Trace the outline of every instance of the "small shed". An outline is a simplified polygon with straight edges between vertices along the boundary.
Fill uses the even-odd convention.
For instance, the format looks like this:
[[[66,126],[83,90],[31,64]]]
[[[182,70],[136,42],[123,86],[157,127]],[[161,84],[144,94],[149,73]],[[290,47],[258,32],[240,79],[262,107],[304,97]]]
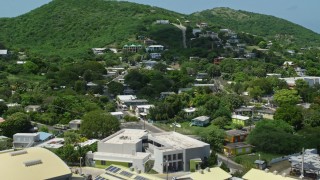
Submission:
[[[263,170],[266,168],[267,168],[267,164],[266,161],[261,160],[257,160],[253,163],[256,165],[256,168]]]

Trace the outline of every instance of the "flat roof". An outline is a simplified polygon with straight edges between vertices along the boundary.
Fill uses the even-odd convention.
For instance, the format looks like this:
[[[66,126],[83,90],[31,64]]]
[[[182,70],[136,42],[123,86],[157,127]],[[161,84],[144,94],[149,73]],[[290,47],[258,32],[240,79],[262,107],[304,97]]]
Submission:
[[[60,158],[50,151],[46,149],[37,147],[31,147],[33,148],[28,148],[20,151],[16,151],[8,152],[0,154],[0,159],[1,179],[13,180],[24,179],[49,179],[62,176],[71,177],[71,171],[69,168]]]
[[[118,95],[117,98],[118,99],[121,101],[125,101],[132,100],[138,98],[134,95]]]
[[[236,119],[245,121],[251,119],[247,116],[237,115],[232,115],[232,119]]]
[[[232,130],[225,131],[228,136],[235,136],[248,135],[248,132],[246,131],[234,129]]]
[[[36,147],[42,147],[52,149],[57,149],[63,146],[65,144],[61,144],[64,142],[64,138],[53,138],[55,139],[50,139],[50,140],[43,143],[37,145]]]
[[[164,149],[162,150],[175,149],[184,149],[201,147],[205,146],[209,146],[209,144],[203,142],[179,133],[175,132],[166,132],[162,133],[153,133],[149,134],[149,137],[151,137],[155,140],[156,140],[160,143],[166,147],[160,147]]]
[[[74,119],[76,120],[72,120],[68,123],[71,124],[69,123],[77,124],[81,124],[82,120],[80,119]]]
[[[189,113],[187,112],[191,113],[189,112],[194,112],[198,109],[196,108],[190,107],[192,108],[187,108],[183,109],[183,111]]]
[[[121,112],[110,112],[110,114],[114,116],[117,115],[123,115],[125,113]]]
[[[241,142],[237,142],[239,143],[230,143],[226,145],[225,146],[225,147],[233,149],[242,148],[248,147],[252,147],[252,145]]]
[[[232,176],[228,173],[223,170],[219,167],[213,167],[215,168],[210,168],[209,171],[206,169],[202,170],[203,173],[202,173],[199,171],[190,174],[178,178],[191,178],[193,180],[225,180],[231,178]]]
[[[149,105],[151,104],[147,105],[138,105],[137,108],[143,108],[148,109],[154,107],[154,105]]]
[[[206,116],[201,116],[197,117],[191,120],[202,121],[206,121],[210,119],[210,117]]]
[[[275,174],[272,172],[266,172],[262,170],[254,169],[250,169],[243,177],[243,179],[250,180],[296,180],[296,179],[288,177],[283,177],[285,176]]]
[[[107,143],[117,144],[130,143],[136,143],[140,141],[141,140],[143,136],[147,136],[148,132],[146,130],[136,129],[122,129],[116,133],[100,141],[100,142]]]

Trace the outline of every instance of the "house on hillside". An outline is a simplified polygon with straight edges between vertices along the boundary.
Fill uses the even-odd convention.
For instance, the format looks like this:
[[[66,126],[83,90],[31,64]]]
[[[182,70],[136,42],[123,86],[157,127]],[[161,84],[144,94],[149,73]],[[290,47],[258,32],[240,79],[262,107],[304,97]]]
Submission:
[[[232,130],[225,131],[226,135],[225,137],[225,141],[231,143],[244,142],[245,138],[247,137],[248,133],[247,131],[234,129]]]
[[[123,119],[124,117],[124,113],[122,112],[110,112],[110,114],[118,119],[119,121]]]
[[[150,109],[156,107],[153,105],[147,104],[149,105],[140,105],[136,106],[135,111],[136,116],[144,118],[146,118],[146,117],[149,113]]]
[[[168,20],[156,20],[156,24],[170,24],[170,21]]]
[[[141,45],[129,44],[131,45],[124,45],[122,49],[123,52],[127,53],[131,52],[129,53],[136,53],[140,50],[143,49],[143,46]]]
[[[192,115],[196,112],[197,108],[191,107],[190,108],[186,108],[182,110],[186,113],[187,116],[191,116]]]
[[[193,126],[197,126],[204,127],[208,125],[209,125],[210,121],[210,117],[206,116],[200,116],[198,117],[197,117],[191,120],[191,121],[190,125]]]
[[[0,49],[0,56],[7,56],[8,54],[8,50],[4,49]]]
[[[237,115],[232,115],[232,123],[237,124],[244,126],[250,125],[249,124],[249,119],[251,119],[247,116]]]
[[[162,45],[151,45],[147,47],[146,50],[148,52],[160,52],[164,50],[164,46]]]
[[[25,111],[28,113],[29,112],[39,112],[41,110],[41,106],[39,105],[29,105],[25,107]]]
[[[78,119],[76,119],[69,122],[69,128],[73,130],[79,130],[82,122],[82,120]]]
[[[107,48],[92,48],[93,53],[96,55],[103,55],[105,53],[106,49]]]
[[[161,53],[151,53],[149,54],[151,59],[160,59],[161,57]]]

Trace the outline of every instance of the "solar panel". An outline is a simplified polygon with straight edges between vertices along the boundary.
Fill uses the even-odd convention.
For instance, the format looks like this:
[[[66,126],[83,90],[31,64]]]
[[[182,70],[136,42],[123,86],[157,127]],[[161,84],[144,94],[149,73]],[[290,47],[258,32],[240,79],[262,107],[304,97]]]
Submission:
[[[126,171],[122,171],[118,174],[120,174],[124,176],[129,177],[133,176],[133,174]]]
[[[109,167],[105,169],[105,170],[109,171],[112,167],[113,169],[113,166],[109,166]]]
[[[141,176],[137,176],[133,179],[138,180],[149,180],[149,179]]]
[[[115,168],[117,169],[113,170],[113,173],[116,173],[122,169],[119,168]]]
[[[113,167],[108,170],[111,172],[112,172],[117,168],[113,166],[111,166]]]

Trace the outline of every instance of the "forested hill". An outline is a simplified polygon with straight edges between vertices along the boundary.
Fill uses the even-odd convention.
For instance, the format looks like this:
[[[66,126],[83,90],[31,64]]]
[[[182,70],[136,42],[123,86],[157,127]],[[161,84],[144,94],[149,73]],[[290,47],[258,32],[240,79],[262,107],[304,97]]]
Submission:
[[[312,31],[301,26],[288,21],[283,19],[272,16],[238,10],[234,10],[229,8],[216,8],[212,9],[194,13],[190,16],[192,19],[206,21],[222,28],[228,28],[233,30],[237,32],[246,32],[264,37],[267,37],[272,39],[276,38],[277,39],[281,38],[281,40],[285,41],[289,41],[294,43],[308,45],[314,45],[320,42],[320,35]]]
[[[320,35],[302,27],[292,23],[275,17],[257,14],[241,11],[237,11],[226,8],[218,8],[188,15],[184,15],[163,9],[134,3],[102,0],[53,0],[53,1],[26,14],[13,18],[0,18],[0,44],[4,44],[7,48],[20,50],[20,49],[44,55],[58,55],[64,57],[76,57],[88,52],[90,48],[110,46],[120,48],[125,44],[135,41],[137,36],[144,35],[153,39],[173,49],[182,47],[181,42],[182,36],[180,30],[171,25],[154,26],[154,22],[158,19],[167,19],[178,24],[177,19],[184,20],[191,20],[190,27],[195,27],[196,22],[204,21],[215,27],[228,28],[237,32],[247,32],[265,37],[269,37],[274,38],[275,36],[298,43],[302,45],[319,42]]]
[[[100,0],[53,0],[53,1],[28,13],[15,18],[4,18],[0,19],[0,41],[10,48],[24,48],[43,54],[54,54],[63,56],[81,53],[93,47],[101,47],[112,44],[118,46],[127,43],[141,33],[145,32],[150,25],[158,19],[164,19],[175,20],[182,15],[180,14],[159,8],[127,2],[108,1]]]

